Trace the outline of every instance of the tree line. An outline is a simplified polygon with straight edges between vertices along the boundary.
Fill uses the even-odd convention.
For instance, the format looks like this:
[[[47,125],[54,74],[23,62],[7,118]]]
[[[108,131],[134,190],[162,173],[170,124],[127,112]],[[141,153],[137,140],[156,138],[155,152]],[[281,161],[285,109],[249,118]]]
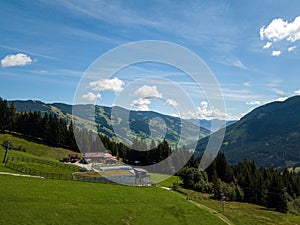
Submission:
[[[75,139],[73,133],[73,126],[72,122],[68,124],[67,121],[62,118],[58,118],[56,114],[48,114],[47,112],[43,114],[39,111],[31,112],[16,112],[15,108],[14,103],[8,104],[7,100],[0,98],[0,132],[4,133],[5,131],[14,132],[33,138],[38,139],[49,145],[57,147],[65,147],[73,150],[78,151]]]
[[[211,165],[204,171],[200,171],[198,167],[201,157],[192,157],[188,164],[177,174],[182,178],[184,187],[201,192],[211,193],[216,199],[220,199],[222,193],[226,195],[227,199],[234,201],[241,201],[256,204],[270,208],[273,208],[277,211],[285,213],[288,211],[288,202],[299,205],[300,187],[300,176],[293,172],[291,172],[286,169],[281,172],[275,169],[271,168],[257,167],[254,162],[245,159],[237,164],[233,165],[228,164],[224,153],[219,153]]]

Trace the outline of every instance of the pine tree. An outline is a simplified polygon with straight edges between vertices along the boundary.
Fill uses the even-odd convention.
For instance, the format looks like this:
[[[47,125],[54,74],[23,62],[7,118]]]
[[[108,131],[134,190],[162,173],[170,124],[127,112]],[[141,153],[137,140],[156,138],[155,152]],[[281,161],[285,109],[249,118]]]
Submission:
[[[219,199],[222,193],[221,184],[222,184],[220,178],[218,178],[217,174],[214,174],[212,179],[213,187],[213,191],[214,197],[215,199]]]
[[[41,136],[44,141],[49,143],[48,140],[49,135],[50,131],[50,122],[48,113],[46,112],[43,117],[41,123]]]
[[[226,179],[227,167],[227,163],[226,158],[224,154],[220,152],[217,156],[215,160],[216,162],[216,170],[219,178],[223,181],[227,180]]]
[[[11,102],[9,109],[8,125],[8,129],[11,131],[15,131],[16,121],[16,110],[14,104],[14,102]]]
[[[275,210],[280,212],[285,213],[288,211],[287,199],[285,187],[284,188],[283,182],[279,174],[274,174],[272,181],[268,190],[267,199],[267,207],[271,208],[275,208]]]
[[[7,100],[2,100],[4,99],[0,98],[0,132],[3,133],[4,133],[6,129],[8,129],[9,114],[9,110],[7,102]]]

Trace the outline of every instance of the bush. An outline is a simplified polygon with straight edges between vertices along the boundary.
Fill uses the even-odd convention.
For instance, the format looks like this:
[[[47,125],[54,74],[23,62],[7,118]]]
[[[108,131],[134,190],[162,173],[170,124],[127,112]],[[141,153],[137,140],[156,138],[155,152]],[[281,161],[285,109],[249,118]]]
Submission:
[[[300,197],[299,197],[295,199],[291,201],[290,200],[288,207],[289,205],[289,209],[288,211],[293,214],[300,215]]]
[[[214,198],[216,199],[220,199],[222,193],[225,195],[227,200],[234,201],[242,201],[244,198],[244,192],[242,188],[238,185],[232,182],[229,184],[222,181],[218,178],[215,178],[213,182],[213,188]]]
[[[201,192],[208,193],[210,193],[212,190],[212,185],[209,183],[208,178],[208,177],[205,171],[200,171],[199,169],[193,168],[188,168],[184,167],[184,168],[180,170],[178,174],[181,178],[183,182],[183,187]]]

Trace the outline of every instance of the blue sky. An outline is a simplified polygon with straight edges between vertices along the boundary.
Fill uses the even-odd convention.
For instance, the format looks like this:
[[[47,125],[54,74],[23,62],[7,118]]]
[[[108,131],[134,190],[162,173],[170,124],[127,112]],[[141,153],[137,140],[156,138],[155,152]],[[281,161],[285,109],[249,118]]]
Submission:
[[[185,117],[236,119],[258,106],[271,101],[280,100],[300,93],[300,81],[299,77],[300,67],[300,12],[299,14],[300,2],[296,0],[286,1],[277,0],[251,1],[113,1],[46,1],[41,0],[31,1],[11,1],[0,1],[0,58],[1,62],[0,73],[0,96],[7,99],[37,99],[46,102],[63,102],[72,104],[77,85],[84,73],[97,58],[112,49],[129,42],[145,40],[159,40],[173,42],[194,52],[208,65],[219,83],[226,105],[226,112],[222,112],[205,99],[204,94],[199,94],[192,80],[180,71],[169,66],[146,63],[126,68],[110,79],[94,85],[93,90],[82,97],[86,100],[94,100],[97,96],[97,104],[112,105],[119,94],[132,82],[138,79],[154,76],[174,82],[186,91],[194,103],[196,114],[191,113],[192,110],[186,109]],[[130,93],[137,98],[131,101],[131,106],[135,109],[154,110],[170,114],[176,114],[176,95],[168,99],[165,95],[163,101],[159,99],[164,94],[159,86],[151,82],[147,84],[142,84]],[[150,100],[145,94],[153,95]]]

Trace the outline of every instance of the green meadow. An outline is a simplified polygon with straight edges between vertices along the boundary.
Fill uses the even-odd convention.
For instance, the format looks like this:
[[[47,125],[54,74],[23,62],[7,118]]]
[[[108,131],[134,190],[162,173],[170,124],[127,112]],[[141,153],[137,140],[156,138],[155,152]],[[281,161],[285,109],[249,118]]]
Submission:
[[[18,224],[122,224],[181,224],[226,224],[217,217],[185,200],[183,196],[174,192],[155,187],[134,187],[106,184],[70,181],[53,180],[23,177],[17,177],[6,175],[0,175],[0,224],[3,225],[9,224],[13,225]]]
[[[161,187],[172,187],[174,183],[182,184],[180,178],[173,176],[169,177],[162,174],[150,174],[153,181],[165,180],[152,187],[135,187],[107,184],[74,181],[56,180],[26,177],[19,177],[0,174],[0,225],[12,224],[107,224],[173,224],[188,224],[233,224],[237,225],[268,224],[289,225],[300,224],[300,216],[279,213],[260,206],[237,202],[226,202],[224,213],[222,211],[220,202],[210,199],[208,195],[179,188],[181,193],[162,189]],[[11,140],[14,145],[24,147],[26,152],[9,150],[9,157],[24,157],[39,160],[44,160],[57,163],[59,158],[66,156],[72,151],[60,148],[55,148],[44,145],[9,134],[0,134],[0,142]],[[15,162],[19,165],[45,172],[67,174],[76,170],[72,164],[67,169],[31,162]],[[0,172],[22,173],[5,167],[2,162],[5,150],[0,146]]]
[[[210,208],[212,214],[219,215],[224,215],[227,219],[231,221],[232,224],[241,225],[262,225],[260,224],[269,225],[300,225],[300,216],[289,214],[285,214],[278,212],[272,210],[264,207],[248,203],[234,202],[229,201],[225,203],[224,211],[223,213],[221,203],[222,202],[210,199],[208,194],[204,194],[196,192],[189,190],[180,189],[180,191],[184,193],[191,199],[195,202]]]
[[[30,154],[31,155],[48,159],[57,160],[61,158],[65,157],[74,152],[63,148],[57,148],[48,146],[41,143],[38,143],[37,140],[29,139],[31,138],[21,137],[16,134],[0,134],[0,144],[1,144],[5,141],[11,141],[11,142],[14,146],[15,147],[20,147],[25,148],[26,152]]]

